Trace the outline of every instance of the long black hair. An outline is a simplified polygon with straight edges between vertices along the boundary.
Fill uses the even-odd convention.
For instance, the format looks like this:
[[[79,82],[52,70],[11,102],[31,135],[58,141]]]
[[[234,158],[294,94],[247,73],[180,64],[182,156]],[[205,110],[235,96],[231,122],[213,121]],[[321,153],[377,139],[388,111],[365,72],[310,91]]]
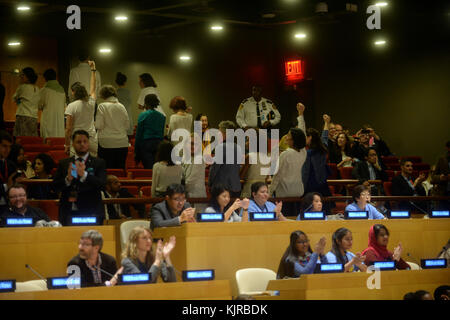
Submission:
[[[21,150],[24,150],[23,146],[19,144],[13,144],[11,147],[11,149],[8,158],[11,161],[16,165],[17,169],[20,169],[24,171],[27,169],[27,164],[26,160],[21,163],[18,162],[18,157],[20,153]]]
[[[334,232],[332,236],[332,247],[331,251],[336,257],[337,263],[339,263],[346,264],[345,259],[342,254],[340,249],[342,240],[345,235],[350,232],[351,232],[349,229],[345,228],[340,228]]]
[[[322,212],[323,210],[323,197],[320,193],[316,192],[308,192],[303,198],[301,204],[300,213],[303,213],[308,210],[308,211],[312,209],[313,202],[314,198],[315,195],[319,196],[320,199],[322,203]]]
[[[211,198],[209,206],[213,208],[216,212],[221,212],[220,206],[217,200],[218,196],[224,192],[228,192],[230,195],[230,192],[225,186],[221,184],[217,184],[212,187],[211,192]],[[226,212],[231,205],[232,205],[231,199],[230,197],[230,202],[224,207],[223,212]]]
[[[291,233],[290,238],[290,243],[282,257],[279,266],[277,274],[277,279],[282,279],[286,277],[295,277],[294,272],[294,266],[295,262],[299,260],[299,253],[296,244],[299,237],[303,235],[303,236],[308,237],[303,231],[298,230]],[[311,247],[308,245],[308,252],[312,253]]]
[[[306,131],[306,137],[311,136],[311,142],[309,146],[310,149],[318,151],[318,152],[326,154],[328,151],[327,149],[322,142],[321,139],[319,131],[313,128],[308,128]]]

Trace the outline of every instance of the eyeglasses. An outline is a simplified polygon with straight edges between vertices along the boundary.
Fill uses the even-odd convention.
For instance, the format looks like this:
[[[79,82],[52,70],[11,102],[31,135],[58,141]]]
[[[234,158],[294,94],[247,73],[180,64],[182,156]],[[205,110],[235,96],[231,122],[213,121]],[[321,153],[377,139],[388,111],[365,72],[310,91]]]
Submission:
[[[184,202],[187,200],[184,198],[172,198],[169,200],[174,201],[180,203]]]
[[[79,245],[83,247],[93,246],[92,245],[92,243],[79,242]]]
[[[359,195],[363,196],[367,196],[365,197],[370,196],[370,193],[366,192],[365,192],[364,192]]]

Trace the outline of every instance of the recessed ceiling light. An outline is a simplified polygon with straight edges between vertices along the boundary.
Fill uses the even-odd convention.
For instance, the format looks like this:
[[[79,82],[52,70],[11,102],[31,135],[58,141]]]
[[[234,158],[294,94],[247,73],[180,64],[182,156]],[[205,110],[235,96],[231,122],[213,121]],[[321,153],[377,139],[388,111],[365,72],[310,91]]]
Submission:
[[[179,60],[184,61],[188,61],[192,58],[190,56],[186,55],[181,55],[179,58]]]
[[[386,44],[386,41],[384,40],[377,40],[379,41],[375,41],[374,44],[378,46],[382,46]]]
[[[101,48],[99,51],[99,52],[104,54],[111,53],[111,49],[109,48]]]
[[[26,11],[30,10],[30,7],[26,5],[19,5],[17,8],[18,11]]]
[[[386,2],[379,2],[375,4],[376,6],[383,7],[388,5],[388,3]]]
[[[298,39],[301,39],[306,38],[306,34],[304,33],[296,33],[294,37]]]
[[[18,41],[12,41],[8,43],[8,46],[19,46],[22,44]]]
[[[262,17],[265,18],[269,19],[277,17],[276,16],[276,14],[272,13],[265,13],[267,14],[263,14]]]
[[[128,20],[128,17],[123,15],[119,15],[115,17],[115,20],[119,22],[124,22]]]
[[[212,25],[211,28],[212,31],[221,31],[223,30],[223,26],[219,25]]]

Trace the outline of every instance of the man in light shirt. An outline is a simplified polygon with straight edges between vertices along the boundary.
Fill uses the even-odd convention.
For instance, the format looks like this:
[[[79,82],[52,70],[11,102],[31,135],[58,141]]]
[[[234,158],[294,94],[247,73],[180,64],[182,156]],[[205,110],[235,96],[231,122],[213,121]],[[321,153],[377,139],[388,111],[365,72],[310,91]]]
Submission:
[[[90,56],[87,51],[81,51],[78,58],[80,62],[78,66],[71,69],[69,77],[69,84],[68,97],[73,98],[70,88],[75,82],[79,82],[87,88],[90,88],[91,70],[90,65],[89,67],[88,61],[90,60]],[[99,90],[101,87],[101,80],[100,73],[97,69],[96,74],[96,95],[99,96]]]

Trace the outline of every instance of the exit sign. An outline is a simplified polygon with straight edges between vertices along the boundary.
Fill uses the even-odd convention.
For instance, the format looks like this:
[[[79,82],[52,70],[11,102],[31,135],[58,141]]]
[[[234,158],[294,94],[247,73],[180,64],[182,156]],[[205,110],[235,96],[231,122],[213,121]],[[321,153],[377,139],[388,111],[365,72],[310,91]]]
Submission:
[[[302,65],[302,61],[300,60],[293,60],[291,61],[286,61],[285,64],[285,74],[287,82],[290,82],[302,80],[304,78]]]

